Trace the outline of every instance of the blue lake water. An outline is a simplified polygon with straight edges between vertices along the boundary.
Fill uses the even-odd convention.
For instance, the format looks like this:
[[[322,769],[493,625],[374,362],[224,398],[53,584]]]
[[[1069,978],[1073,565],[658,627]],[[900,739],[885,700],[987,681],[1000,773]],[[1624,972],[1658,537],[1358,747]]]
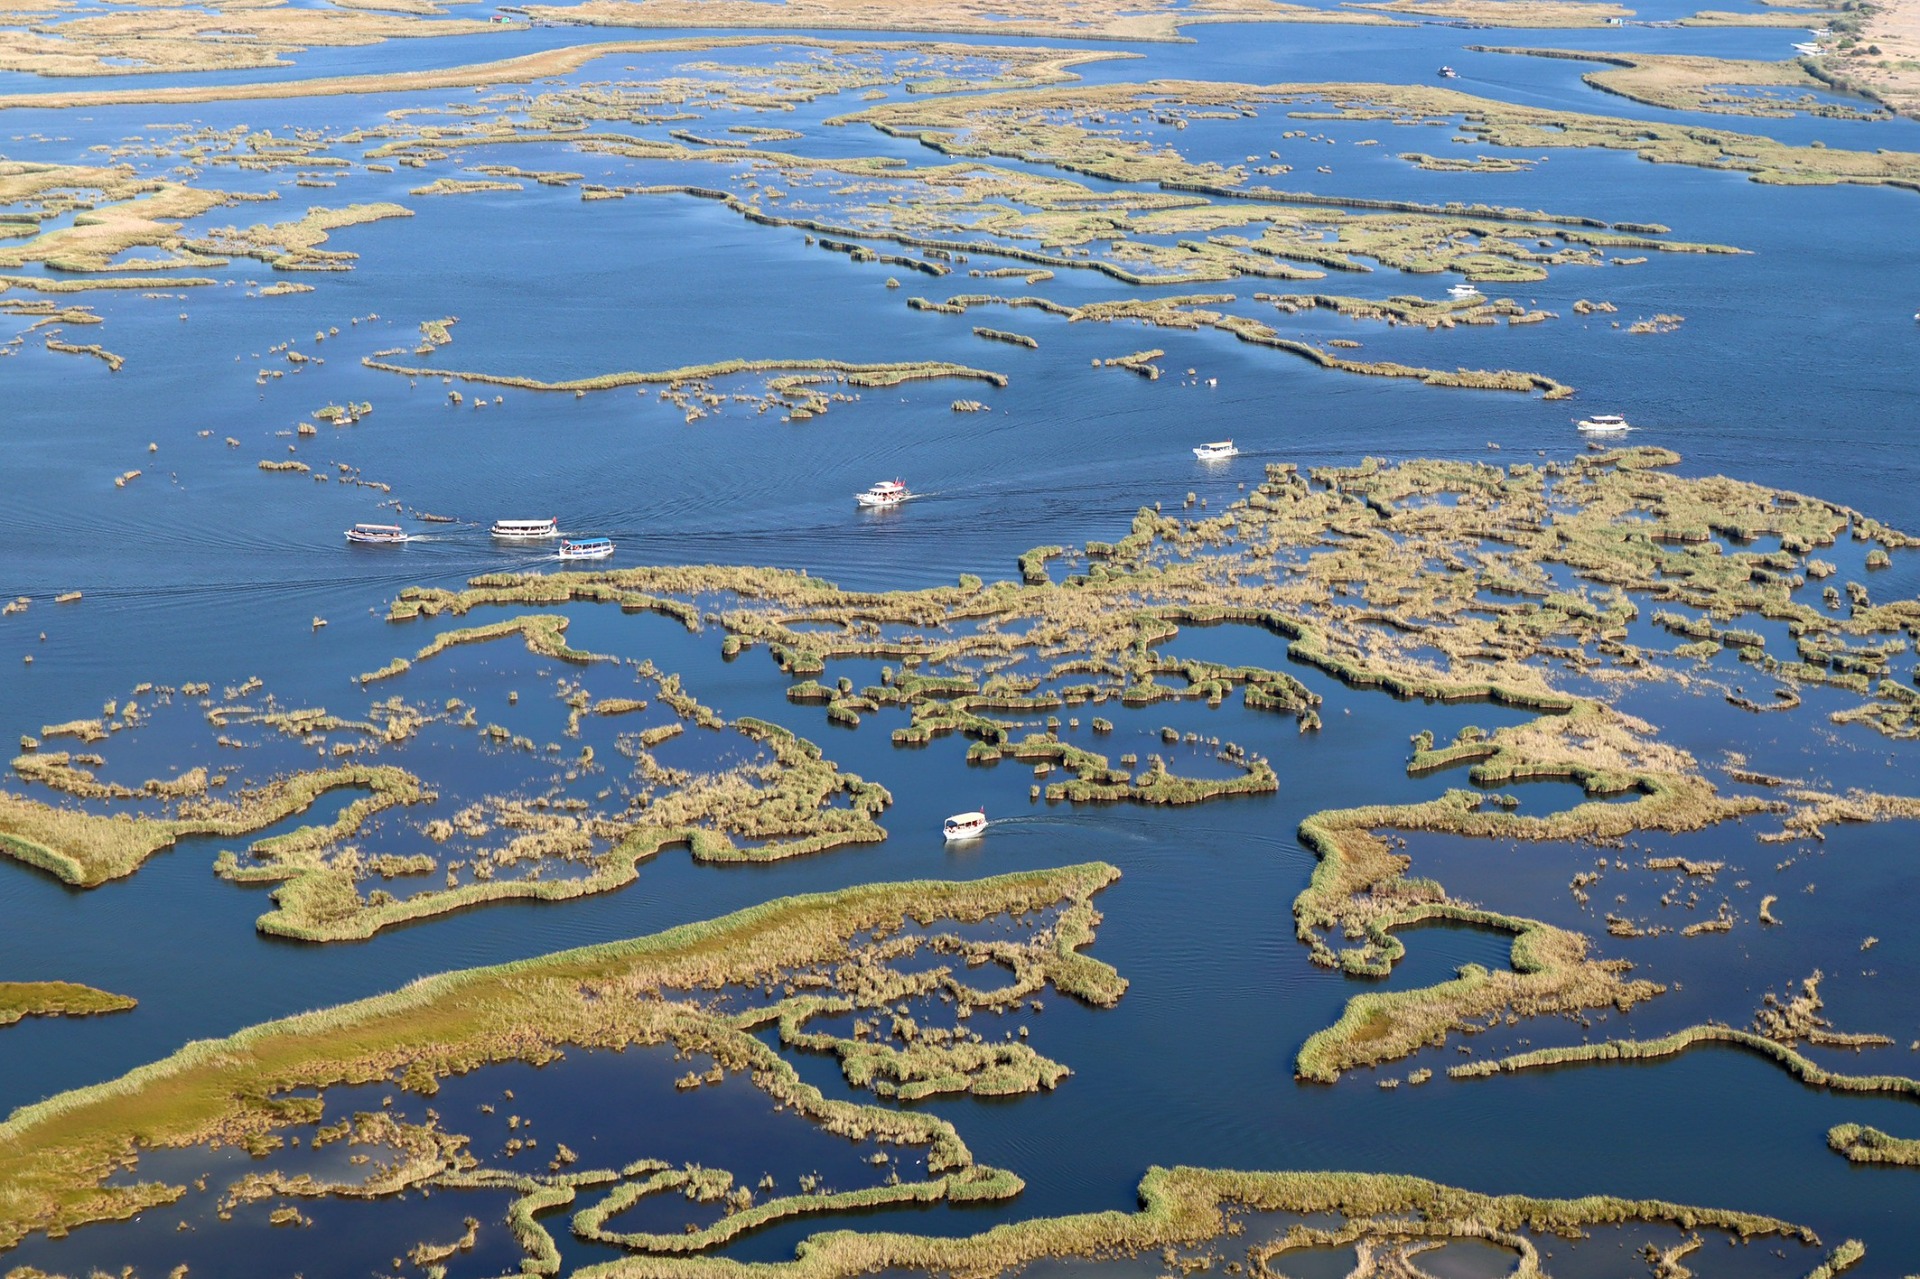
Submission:
[[[1572,402],[1336,374],[1221,333],[1071,322],[1033,310],[909,311],[904,298],[986,291],[1079,303],[1128,295],[1107,275],[1064,268],[1038,286],[965,274],[1019,263],[983,248],[942,279],[821,249],[798,228],[755,226],[716,202],[669,194],[584,202],[575,188],[417,198],[410,189],[481,163],[584,172],[589,182],[722,184],[723,166],[631,161],[548,143],[471,147],[426,169],[342,170],[333,189],[294,188],[287,173],[208,168],[202,183],[281,198],[212,211],[195,229],[296,218],[308,205],[395,200],[415,215],[337,231],[327,246],[359,254],[350,272],[280,275],[256,260],[206,270],[214,287],[75,295],[106,322],[63,332],[126,357],[122,370],[26,341],[0,363],[0,596],[33,602],[0,622],[0,732],[32,735],[150,682],[261,680],[280,703],[359,715],[372,697],[465,698],[493,719],[511,686],[541,743],[565,721],[549,690],[562,675],[619,696],[628,671],[579,671],[505,643],[455,651],[369,690],[353,680],[459,621],[384,622],[397,590],[549,563],[484,536],[493,517],[545,514],[620,544],[614,563],[771,564],[874,590],[1012,576],[1029,546],[1119,538],[1142,505],[1230,504],[1274,461],[1316,466],[1378,457],[1567,458],[1580,449],[1570,418],[1619,409],[1693,474],[1724,473],[1844,502],[1899,527],[1920,528],[1913,375],[1920,366],[1920,194],[1876,187],[1779,187],[1609,151],[1556,151],[1524,174],[1425,173],[1398,152],[1497,153],[1381,122],[1297,122],[1270,106],[1256,120],[1200,121],[1173,137],[1190,158],[1228,163],[1281,148],[1287,190],[1429,202],[1459,199],[1672,227],[1671,239],[1738,245],[1744,255],[1651,254],[1643,266],[1556,267],[1548,280],[1496,292],[1560,316],[1530,328],[1393,329],[1256,302],[1255,292],[1436,293],[1458,277],[1372,273],[1195,285],[1291,337],[1359,339],[1365,359],[1539,371],[1579,388]],[[1383,1091],[1368,1071],[1328,1088],[1294,1081],[1294,1053],[1363,989],[1406,989],[1505,958],[1507,938],[1453,927],[1407,930],[1408,959],[1382,984],[1317,970],[1294,938],[1291,904],[1314,867],[1295,830],[1319,808],[1428,798],[1468,784],[1464,770],[1407,778],[1408,738],[1523,722],[1511,708],[1396,701],[1288,661],[1285,640],[1252,627],[1190,628],[1162,647],[1169,655],[1285,668],[1324,698],[1320,732],[1239,704],[1080,708],[1073,743],[1219,769],[1203,749],[1161,745],[1162,726],[1234,742],[1273,761],[1280,792],[1180,809],[1033,803],[1027,765],[969,766],[961,738],[896,749],[897,710],[846,730],[784,695],[791,682],[760,649],[723,661],[718,630],[580,604],[565,609],[574,646],[653,661],[726,716],[774,719],[893,794],[885,842],[767,866],[703,866],[670,849],[622,891],[555,905],[492,905],[339,946],[272,942],[253,931],[267,896],[210,874],[215,853],[247,841],[186,839],[129,878],[83,892],[0,861],[0,977],[80,980],[139,998],[135,1013],[0,1029],[0,1106],[22,1105],[265,1019],[386,991],[420,975],[650,932],[797,892],[1105,859],[1121,868],[1094,951],[1133,983],[1111,1011],[1051,995],[1032,1042],[1075,1072],[1054,1093],[1015,1100],[934,1100],[982,1162],[1018,1171],[1028,1190],[1009,1204],[877,1214],[849,1222],[956,1234],[1023,1217],[1127,1206],[1149,1165],[1399,1170],[1489,1191],[1647,1196],[1773,1213],[1870,1244],[1866,1274],[1902,1274],[1920,1259],[1920,1219],[1905,1171],[1854,1167],[1825,1147],[1825,1129],[1846,1120],[1920,1136],[1911,1102],[1813,1091],[1758,1057],[1712,1048],[1656,1064],[1449,1081],[1452,1046],[1378,1075],[1431,1066],[1433,1082]],[[1582,907],[1567,886],[1597,850],[1416,838],[1413,869],[1488,907],[1580,928],[1674,992],[1588,1029],[1555,1019],[1487,1033],[1484,1049],[1749,1018],[1761,997],[1819,969],[1835,1026],[1891,1034],[1894,1047],[1821,1058],[1840,1069],[1913,1074],[1912,824],[1834,828],[1818,847],[1757,843],[1761,820],[1623,851]],[[1192,43],[1104,46],[1143,56],[1080,67],[1089,84],[1175,79],[1424,82],[1441,61],[1461,68],[1452,88],[1501,100],[1858,148],[1920,150],[1920,123],[1686,114],[1641,106],[1583,85],[1588,64],[1464,52],[1468,42],[1779,58],[1799,32],[1765,30],[1468,31],[1446,27],[1198,26]],[[565,379],[742,357],[961,362],[1010,380],[908,382],[794,423],[734,403],[693,423],[648,387],[570,396],[506,388],[483,410],[449,404],[443,384],[363,368],[361,357],[417,343],[421,321],[459,317],[434,366]],[[1818,689],[1800,713],[1756,718],[1709,692],[1650,685],[1609,694],[1709,765],[1729,750],[1824,785],[1916,793],[1913,745],[1827,725]],[[72,164],[163,123],[343,130],[480,96],[461,90],[296,100],[5,112],[0,156]],[[268,1235],[259,1210],[192,1233],[107,1225],[19,1249],[20,1264],[244,1275]],[[455,1238],[465,1212],[498,1220],[501,1198],[443,1195],[393,1206],[324,1202],[297,1263],[306,1275],[359,1275],[422,1238]],[[579,1054],[550,1070],[542,1130],[630,1138],[577,1096],[642,1085],[673,1160],[703,1157],[656,1059]],[[611,37],[606,32],[543,28],[301,53],[285,72],[216,73],[213,84],[455,65]],[[698,1102],[726,1111],[712,1160],[749,1174],[814,1160],[819,1141],[737,1081]],[[824,121],[867,104],[833,94],[790,111],[715,113],[714,122],[799,129],[794,154],[944,162],[918,143]],[[223,761],[196,709],[178,705],[100,747],[121,780]],[[394,756],[471,798],[499,788],[518,762],[436,729]],[[712,53],[617,53],[564,78],[576,83],[794,56],[770,34],[767,45]],[[403,548],[343,548],[344,527],[394,518],[388,503],[453,517]],[[1740,923],[1730,935],[1607,938],[1606,912],[1677,925],[1712,915],[1724,897]],[[999,821],[988,840],[950,852],[935,832],[944,814],[978,804]],[[879,517],[855,511],[851,494],[896,473],[929,496]],[[728,1254],[771,1261],[836,1218],[763,1229]],[[1646,852],[1728,861],[1711,887],[1636,868]],[[368,400],[373,414],[308,442],[286,434],[323,404]],[[50,81],[1,74],[0,93],[130,87],[153,76]],[[258,469],[293,455],[326,472],[343,464],[392,493]],[[1867,576],[1878,600],[1913,597],[1920,560]],[[497,1228],[456,1273],[494,1273],[515,1259]],[[1511,787],[1526,814],[1574,804],[1571,786]],[[1091,362],[1164,347],[1158,382]],[[234,766],[258,772],[306,762],[307,748],[286,742]],[[1189,445],[1229,436],[1244,455],[1222,467],[1196,464]],[[795,1063],[830,1096],[857,1097],[827,1060]],[[525,1087],[544,1072],[507,1066],[457,1088]],[[647,720],[587,725],[599,754]],[[980,340],[977,323],[1031,334],[1038,350]],[[1629,336],[1626,322],[1681,313],[1678,332]],[[369,836],[370,851],[410,851],[398,820]],[[311,282],[314,292],[259,299],[245,283]],[[613,1255],[563,1238],[570,1266]],[[1579,298],[1613,301],[1617,315],[1576,317]],[[332,819],[341,796],[274,830]],[[871,682],[872,665],[848,661],[826,673]],[[268,351],[286,341],[315,361],[294,367]],[[1856,546],[1821,552],[1858,578]],[[1280,139],[1302,125],[1334,146]],[[1765,893],[1784,925],[1755,922]],[[0,341],[32,321],[0,314]],[[1751,676],[1723,656],[1716,679]]]

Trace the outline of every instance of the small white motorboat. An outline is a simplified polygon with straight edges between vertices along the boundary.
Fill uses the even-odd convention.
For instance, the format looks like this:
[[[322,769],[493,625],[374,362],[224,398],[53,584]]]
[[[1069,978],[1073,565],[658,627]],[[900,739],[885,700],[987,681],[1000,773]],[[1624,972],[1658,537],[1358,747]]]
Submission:
[[[1224,460],[1238,455],[1239,451],[1232,440],[1223,440],[1196,446],[1191,450],[1197,459],[1204,461]]]
[[[956,841],[976,837],[983,833],[989,823],[983,810],[977,810],[951,816],[944,821],[943,831],[946,841]]]
[[[855,495],[855,500],[860,506],[868,508],[886,508],[899,505],[912,498],[913,494],[901,479],[877,482],[864,492]]]
[[[490,532],[493,537],[508,540],[531,540],[552,538],[557,535],[557,520],[551,518],[516,520],[510,519],[497,520],[492,526]]]
[[[1464,300],[1484,296],[1477,286],[1470,284],[1453,285],[1449,290],[1449,296],[1455,300]]]
[[[1458,72],[1450,66],[1442,65],[1438,71],[1439,78],[1451,79],[1458,78]]]
[[[601,538],[563,539],[559,546],[558,557],[563,560],[580,560],[604,558],[614,554],[615,544],[608,538]]]
[[[347,530],[345,535],[351,543],[374,545],[395,545],[404,544],[409,540],[409,536],[400,526],[360,523]]]
[[[1620,433],[1630,430],[1630,425],[1624,417],[1611,414],[1598,414],[1577,422],[1577,427],[1580,431],[1602,434]]]

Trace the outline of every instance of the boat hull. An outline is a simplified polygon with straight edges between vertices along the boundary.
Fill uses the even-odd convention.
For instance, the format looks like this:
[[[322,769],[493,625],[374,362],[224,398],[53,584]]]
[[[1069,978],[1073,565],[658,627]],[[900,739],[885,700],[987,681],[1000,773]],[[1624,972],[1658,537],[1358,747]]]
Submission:
[[[946,820],[943,824],[943,835],[948,842],[955,842],[975,838],[982,834],[987,827],[988,823],[983,811],[964,814],[958,814]]]

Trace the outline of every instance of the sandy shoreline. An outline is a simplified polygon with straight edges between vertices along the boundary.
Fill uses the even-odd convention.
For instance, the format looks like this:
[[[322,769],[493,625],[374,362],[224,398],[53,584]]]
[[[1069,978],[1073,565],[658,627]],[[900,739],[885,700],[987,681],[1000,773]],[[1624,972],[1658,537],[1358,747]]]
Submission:
[[[1870,93],[1894,110],[1911,117],[1920,118],[1920,0],[1878,0],[1862,27],[1853,52],[1830,55],[1819,59],[1820,66],[1852,86]]]

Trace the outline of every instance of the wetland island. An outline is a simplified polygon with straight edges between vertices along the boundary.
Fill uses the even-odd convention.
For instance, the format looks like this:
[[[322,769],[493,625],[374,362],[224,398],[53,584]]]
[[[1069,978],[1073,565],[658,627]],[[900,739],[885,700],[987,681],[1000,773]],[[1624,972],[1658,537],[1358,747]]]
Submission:
[[[25,0],[0,6],[1,709],[10,746],[0,792],[0,1265],[4,1279],[1043,1277],[1893,1277],[1920,1273],[1920,869],[1920,27],[1914,1],[1279,0],[560,0]]]

